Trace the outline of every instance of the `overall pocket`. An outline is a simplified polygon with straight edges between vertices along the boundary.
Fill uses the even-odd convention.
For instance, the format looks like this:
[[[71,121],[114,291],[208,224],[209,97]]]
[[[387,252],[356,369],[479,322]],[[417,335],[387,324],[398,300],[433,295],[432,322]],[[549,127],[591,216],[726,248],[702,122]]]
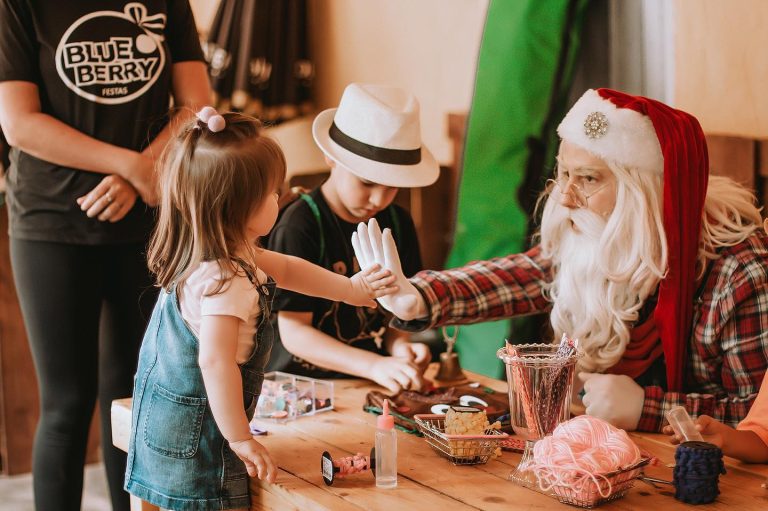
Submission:
[[[144,442],[151,449],[162,455],[175,458],[190,458],[194,456],[198,449],[207,400],[207,398],[183,396],[174,393],[157,384],[154,384],[144,424]]]

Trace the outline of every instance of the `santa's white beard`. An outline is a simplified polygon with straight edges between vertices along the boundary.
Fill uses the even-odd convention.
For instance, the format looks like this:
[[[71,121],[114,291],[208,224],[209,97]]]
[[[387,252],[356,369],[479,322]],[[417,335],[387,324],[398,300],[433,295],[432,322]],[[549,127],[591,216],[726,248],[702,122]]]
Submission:
[[[609,278],[610,261],[606,261],[602,235],[606,227],[605,220],[586,209],[570,210],[570,220],[562,220],[567,224],[561,233],[559,248],[553,255],[556,271],[550,290],[553,306],[551,321],[556,340],[563,332],[578,339],[586,355],[579,364],[581,369],[589,371],[602,371],[614,365],[622,357],[629,339],[627,322],[636,319],[640,303],[636,291],[630,289],[629,281],[619,281]]]

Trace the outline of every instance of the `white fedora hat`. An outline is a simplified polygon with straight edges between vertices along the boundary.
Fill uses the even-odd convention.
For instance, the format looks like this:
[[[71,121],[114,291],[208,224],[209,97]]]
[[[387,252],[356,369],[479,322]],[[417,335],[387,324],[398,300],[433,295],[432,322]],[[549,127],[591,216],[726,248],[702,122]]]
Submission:
[[[352,83],[347,86],[343,94],[338,108],[325,110],[316,117],[313,124],[313,137],[324,153],[335,162],[359,177],[378,184],[396,187],[418,187],[430,185],[438,179],[439,166],[430,151],[422,144],[420,131],[419,104],[414,96],[401,89],[389,86]]]

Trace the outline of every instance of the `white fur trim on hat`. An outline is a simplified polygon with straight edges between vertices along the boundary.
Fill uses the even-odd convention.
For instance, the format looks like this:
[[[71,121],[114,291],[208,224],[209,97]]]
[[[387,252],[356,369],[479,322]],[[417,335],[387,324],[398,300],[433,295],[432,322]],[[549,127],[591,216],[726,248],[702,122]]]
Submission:
[[[577,145],[602,159],[644,171],[663,174],[664,163],[661,149],[656,132],[649,117],[629,108],[617,108],[611,101],[600,96],[596,90],[590,89],[575,103],[558,127],[557,132],[561,139]],[[605,118],[599,115],[590,117],[595,123],[590,131],[585,125],[588,117],[595,112],[603,114]],[[604,133],[600,132],[600,128],[604,129]]]

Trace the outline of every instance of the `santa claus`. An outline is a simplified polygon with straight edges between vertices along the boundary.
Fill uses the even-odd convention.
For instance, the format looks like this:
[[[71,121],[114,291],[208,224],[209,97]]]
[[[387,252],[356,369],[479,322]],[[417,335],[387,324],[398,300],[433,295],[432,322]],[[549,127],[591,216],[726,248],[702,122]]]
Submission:
[[[378,262],[397,275],[397,292],[378,300],[396,316],[395,327],[416,331],[441,325],[469,323],[548,311],[556,339],[563,333],[579,338],[585,354],[578,370],[586,412],[626,429],[661,430],[664,411],[680,403],[693,415],[706,414],[733,426],[745,416],[758,390],[768,362],[768,241],[752,193],[728,178],[709,176],[706,144],[699,122],[691,115],[654,100],[607,89],[588,90],[574,105],[557,129],[561,142],[554,175],[542,196],[544,206],[536,245],[526,252],[443,271],[424,271],[409,280],[403,276],[390,232],[381,233],[375,222],[359,226],[353,244],[362,268]]]

